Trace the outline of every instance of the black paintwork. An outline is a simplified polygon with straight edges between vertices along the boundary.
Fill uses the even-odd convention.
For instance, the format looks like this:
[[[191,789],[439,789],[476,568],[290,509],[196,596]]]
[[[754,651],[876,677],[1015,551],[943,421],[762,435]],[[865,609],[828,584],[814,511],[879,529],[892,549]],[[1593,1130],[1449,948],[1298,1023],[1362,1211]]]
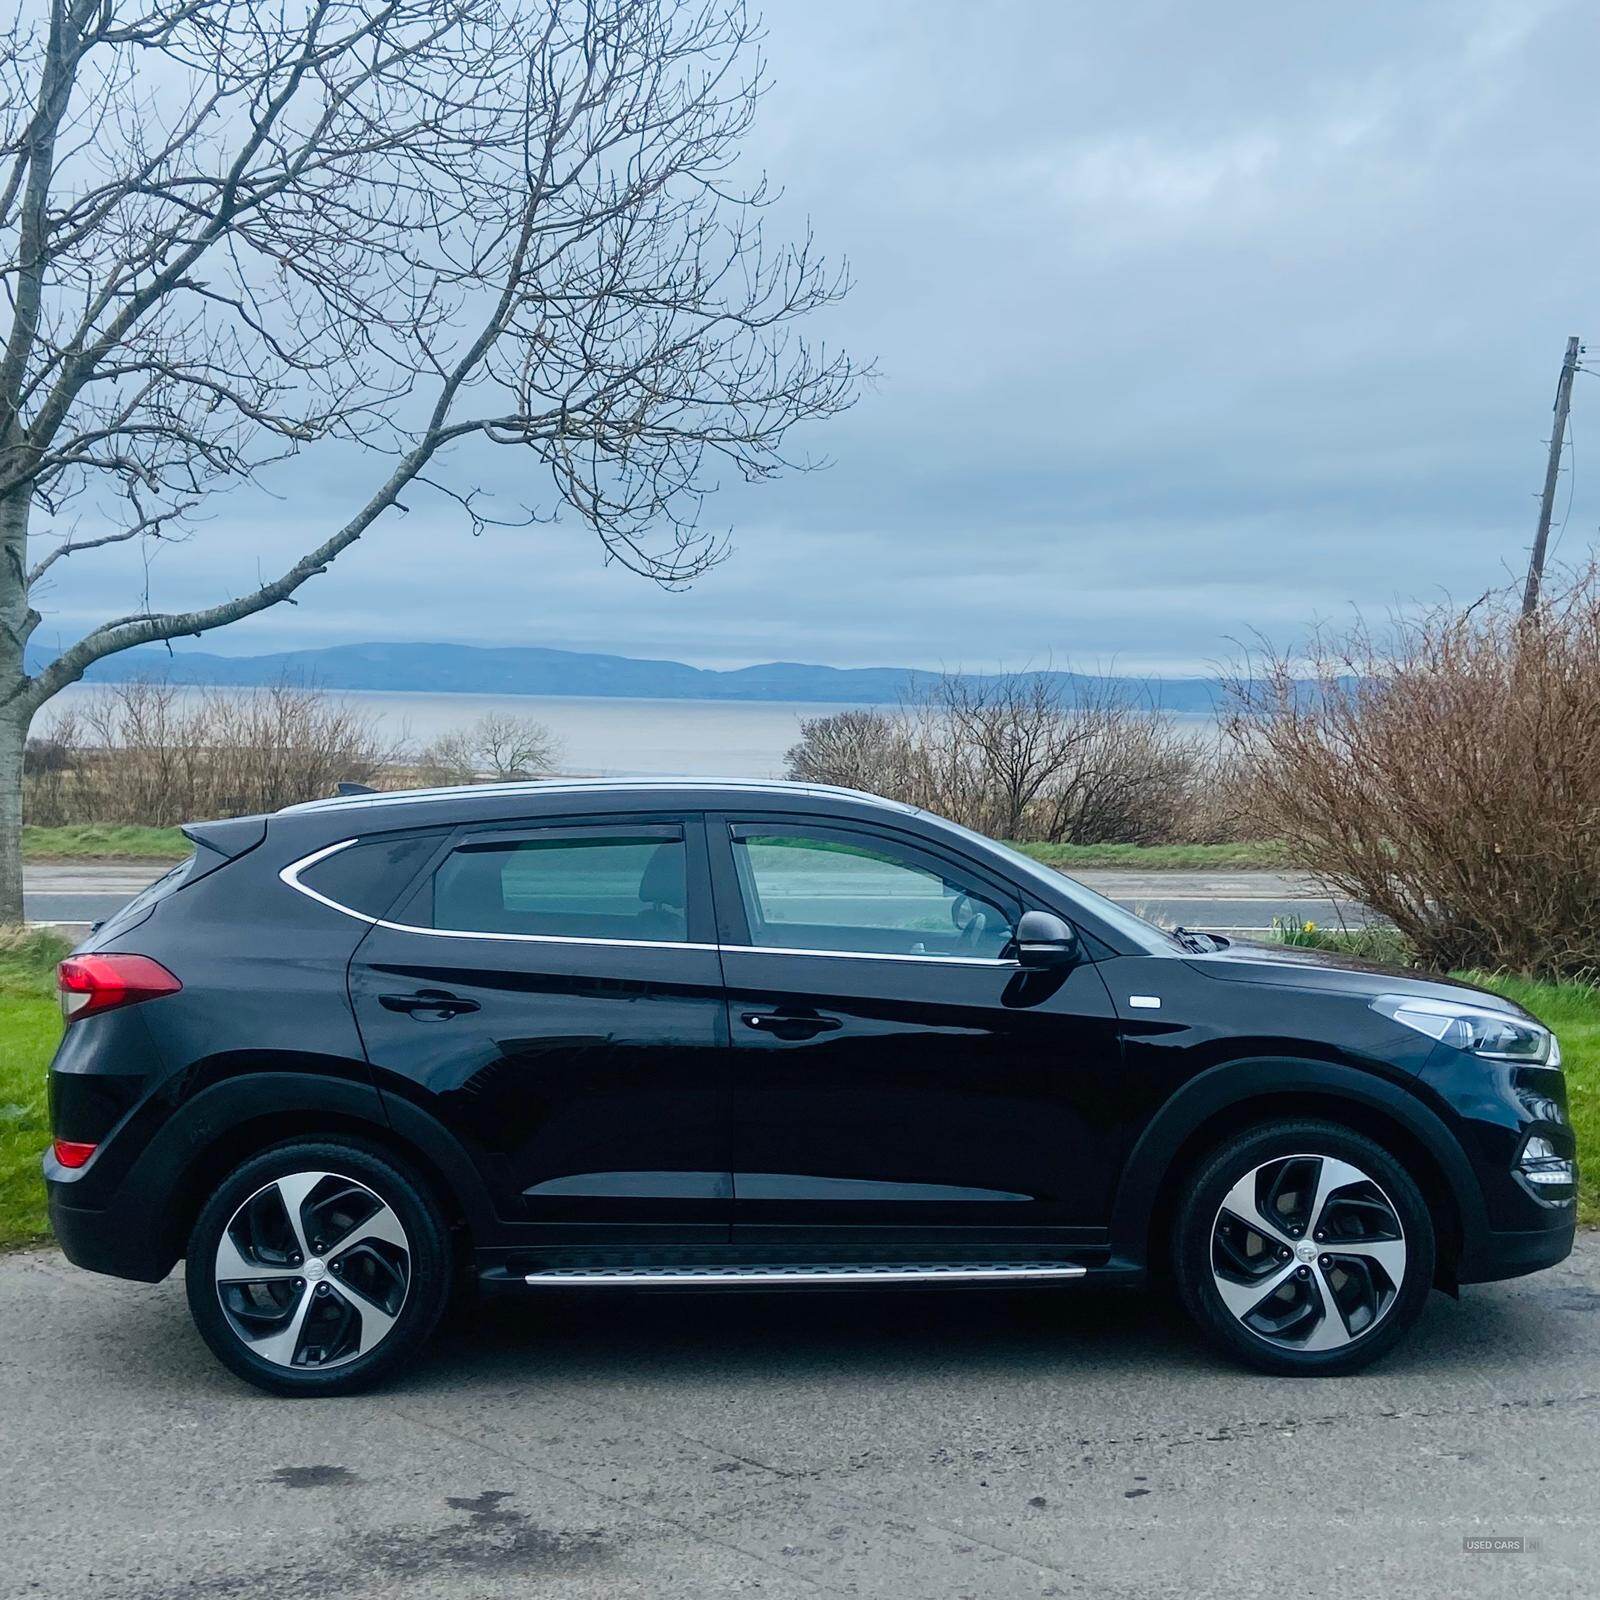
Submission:
[[[1437,1044],[1369,1009],[1378,993],[1460,994],[1463,988],[1298,950],[1237,945],[1196,954],[1057,875],[935,817],[837,790],[710,783],[507,786],[399,797],[359,797],[194,830],[198,857],[171,892],[107,924],[80,947],[148,954],[180,977],[182,992],[71,1024],[50,1070],[53,1129],[99,1148],[81,1170],[44,1162],[53,1222],[69,1256],[94,1269],[153,1281],[171,1269],[208,1183],[253,1150],[286,1135],[340,1131],[387,1143],[422,1167],[451,1202],[489,1279],[544,1250],[966,1251],[1046,1246],[1134,1277],[1154,1258],[1172,1185],[1211,1143],[1249,1121],[1305,1110],[1344,1119],[1392,1145],[1418,1172],[1440,1217],[1446,1282],[1508,1276],[1559,1260],[1571,1249],[1575,1207],[1540,1200],[1512,1171],[1530,1131],[1573,1154],[1560,1071],[1489,1061]],[[1076,960],[1049,969],[927,956],[858,958],[752,947],[728,841],[732,826],[860,829],[1014,912],[1045,911],[1077,934]],[[688,864],[687,943],[540,941],[442,935],[425,928],[432,869],[460,836],[579,825],[684,838]],[[366,917],[347,914],[285,884],[282,872],[329,845],[381,837],[416,847],[371,852],[402,875],[369,888]]]

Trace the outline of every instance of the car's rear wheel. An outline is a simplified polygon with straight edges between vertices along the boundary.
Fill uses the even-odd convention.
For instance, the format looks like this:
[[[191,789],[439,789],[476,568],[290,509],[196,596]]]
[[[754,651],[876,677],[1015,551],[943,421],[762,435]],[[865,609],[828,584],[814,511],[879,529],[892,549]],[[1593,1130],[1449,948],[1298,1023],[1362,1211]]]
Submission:
[[[1174,1266],[1181,1299],[1200,1327],[1229,1353],[1267,1371],[1292,1375],[1334,1375],[1355,1371],[1381,1356],[1402,1337],[1425,1304],[1434,1273],[1435,1235],[1429,1209],[1416,1182],[1394,1156],[1370,1139],[1329,1122],[1281,1121],[1234,1137],[1200,1164],[1182,1193],[1174,1236]]]
[[[451,1256],[444,1220],[428,1186],[392,1158],[358,1143],[332,1140],[284,1143],[246,1162],[225,1178],[201,1209],[186,1251],[186,1287],[192,1315],[208,1346],[229,1369],[261,1388],[280,1394],[327,1395],[347,1393],[382,1380],[411,1358],[434,1329],[449,1297]]]

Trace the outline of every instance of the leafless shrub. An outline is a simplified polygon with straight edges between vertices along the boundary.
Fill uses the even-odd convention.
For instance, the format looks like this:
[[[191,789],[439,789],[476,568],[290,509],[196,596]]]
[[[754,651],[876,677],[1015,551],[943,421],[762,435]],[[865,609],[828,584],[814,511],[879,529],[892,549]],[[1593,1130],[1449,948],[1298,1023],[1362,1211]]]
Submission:
[[[885,794],[905,790],[911,768],[910,730],[905,718],[876,708],[858,708],[801,721],[801,738],[786,754],[787,776],[797,781],[827,784]]]
[[[378,719],[316,690],[286,681],[260,690],[183,690],[165,682],[139,681],[105,687],[51,724],[44,736],[29,742],[32,758],[24,781],[27,820],[38,824],[91,823],[170,825],[199,817],[250,814],[325,796],[342,780],[369,782],[393,759],[394,751],[379,736]]]
[[[1236,705],[1224,732],[1252,769],[1260,806],[1300,864],[1390,918],[1427,964],[1572,975],[1600,969],[1600,573],[1593,566],[1550,583],[1541,617],[1525,624],[1510,590],[1463,610],[1440,608],[1376,634],[1361,624],[1345,636],[1314,635],[1300,660],[1273,653],[1242,667],[1229,685]]]
[[[1167,715],[1106,680],[1070,698],[1058,685],[1035,673],[981,679],[946,676],[922,700],[895,711],[854,711],[805,721],[800,742],[787,754],[790,777],[846,784],[919,805],[993,836],[1055,842],[1155,842],[1173,837],[1185,811],[1197,750]]]
[[[510,781],[530,778],[556,771],[563,755],[561,742],[548,726],[532,718],[503,713],[487,713],[470,726],[440,735],[423,748],[416,761],[417,781],[426,784],[471,784],[486,776],[491,781]]]
[[[1182,807],[1173,820],[1172,843],[1217,844],[1270,839],[1273,835],[1273,820],[1263,812],[1251,764],[1227,741],[1196,737],[1191,746]]]

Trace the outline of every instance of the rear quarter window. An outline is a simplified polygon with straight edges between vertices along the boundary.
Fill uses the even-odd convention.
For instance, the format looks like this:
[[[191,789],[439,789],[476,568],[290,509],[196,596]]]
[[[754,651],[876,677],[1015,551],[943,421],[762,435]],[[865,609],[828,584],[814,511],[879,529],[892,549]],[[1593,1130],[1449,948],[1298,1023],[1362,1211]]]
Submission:
[[[437,846],[440,833],[397,836],[389,835],[360,840],[312,864],[298,873],[300,883],[341,906],[371,917],[381,917],[392,905]]]

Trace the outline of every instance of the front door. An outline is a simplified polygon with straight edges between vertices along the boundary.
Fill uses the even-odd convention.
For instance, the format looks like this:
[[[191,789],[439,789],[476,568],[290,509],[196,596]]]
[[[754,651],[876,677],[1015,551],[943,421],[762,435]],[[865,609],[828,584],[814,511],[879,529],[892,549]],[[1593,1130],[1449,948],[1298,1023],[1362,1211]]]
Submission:
[[[736,1241],[775,1244],[800,1230],[841,1243],[1091,1243],[1103,1240],[1117,1136],[1105,1076],[1117,1070],[1119,1027],[1104,984],[1091,962],[1060,973],[1021,972],[1010,955],[1011,933],[1023,905],[1017,891],[971,863],[889,830],[805,817],[720,817],[708,820],[734,1043],[733,1142]]]
[[[721,1243],[727,1240],[731,1206],[727,1087],[727,1023],[710,907],[703,827],[698,818],[652,816],[464,829],[447,840],[407,898],[365,937],[352,962],[349,986],[367,1052],[386,1093],[416,1093],[436,1114],[441,1109],[484,1173],[501,1216],[537,1229],[530,1243]]]

